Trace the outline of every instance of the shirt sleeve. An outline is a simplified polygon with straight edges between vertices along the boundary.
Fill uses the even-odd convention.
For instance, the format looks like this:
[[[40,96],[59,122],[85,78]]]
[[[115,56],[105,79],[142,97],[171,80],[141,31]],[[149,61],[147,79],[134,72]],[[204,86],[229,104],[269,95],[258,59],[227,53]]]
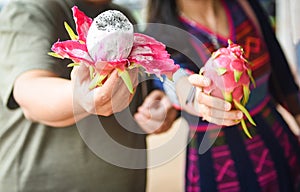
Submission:
[[[16,79],[19,75],[27,71],[36,69],[47,70],[55,73],[59,75],[62,67],[56,60],[55,58],[49,57],[47,53],[51,51],[50,49],[53,42],[57,41],[54,36],[53,22],[49,21],[49,13],[48,15],[43,11],[42,7],[32,3],[24,3],[16,1],[13,1],[4,7],[0,14],[0,71],[0,75],[1,79],[0,84],[0,98],[3,105],[11,108],[17,104],[9,101],[14,101],[12,94],[13,86]]]

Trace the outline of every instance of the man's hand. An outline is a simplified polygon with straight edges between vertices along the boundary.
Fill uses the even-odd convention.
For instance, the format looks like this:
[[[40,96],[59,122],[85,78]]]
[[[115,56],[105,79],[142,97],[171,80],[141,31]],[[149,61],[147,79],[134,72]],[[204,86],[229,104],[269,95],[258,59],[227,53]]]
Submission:
[[[111,73],[102,86],[93,89],[89,89],[90,81],[91,83],[89,70],[85,65],[81,65],[78,67],[74,67],[71,76],[71,80],[73,83],[73,95],[74,109],[75,113],[83,113],[84,111],[90,114],[100,115],[104,116],[108,116],[114,113],[119,112],[126,108],[132,100],[134,94],[131,94],[121,78],[118,74],[116,69]],[[129,70],[130,77],[133,84],[134,88],[137,86],[138,80],[138,69],[137,68]]]

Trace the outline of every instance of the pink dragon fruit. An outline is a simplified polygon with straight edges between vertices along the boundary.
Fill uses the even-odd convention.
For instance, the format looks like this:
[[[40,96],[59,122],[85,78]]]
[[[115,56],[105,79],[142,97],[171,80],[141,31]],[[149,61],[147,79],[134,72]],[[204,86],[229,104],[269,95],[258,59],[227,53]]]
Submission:
[[[233,41],[228,40],[228,48],[221,48],[214,52],[211,57],[200,71],[200,73],[212,80],[212,82],[210,86],[203,89],[204,92],[211,95],[216,97],[223,98],[227,101],[233,104],[234,108],[241,110],[247,118],[251,124],[256,125],[245,106],[248,101],[250,93],[250,83],[251,81],[255,87],[255,84],[249,64],[243,55],[243,49],[238,45],[231,42]],[[241,122],[242,127],[246,135],[250,138],[252,138],[249,132],[244,119],[242,119]]]
[[[133,32],[133,26],[125,16],[121,12],[114,10],[109,10],[102,13],[94,19],[89,18],[75,6],[72,8],[74,20],[76,25],[77,36],[66,22],[65,27],[71,39],[66,41],[59,41],[53,44],[49,55],[63,59],[67,58],[73,61],[69,66],[74,66],[84,64],[90,68],[90,72],[91,80],[90,89],[100,86],[104,83],[106,79],[114,69],[118,70],[119,74],[125,83],[131,93],[133,93],[133,88],[127,69],[131,69],[137,67],[143,67],[146,73],[154,74],[160,77],[160,75],[166,75],[172,78],[172,74],[179,69],[179,65],[176,65],[167,52],[165,45],[157,41],[153,38],[145,35]]]

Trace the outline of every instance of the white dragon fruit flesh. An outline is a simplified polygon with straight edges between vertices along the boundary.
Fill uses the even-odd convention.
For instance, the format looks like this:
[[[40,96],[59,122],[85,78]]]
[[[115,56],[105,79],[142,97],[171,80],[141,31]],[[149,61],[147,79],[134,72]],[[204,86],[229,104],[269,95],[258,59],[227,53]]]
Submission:
[[[250,93],[250,85],[251,81],[255,86],[255,84],[249,64],[243,55],[243,50],[240,45],[235,44],[228,40],[228,48],[221,48],[214,52],[211,57],[200,71],[200,75],[201,74],[207,77],[213,81],[210,86],[203,89],[205,93],[224,99],[229,102],[232,103],[235,108],[241,110],[248,119],[251,124],[256,125],[249,113],[245,107],[248,101]],[[246,135],[251,138],[251,136],[249,132],[244,119],[242,119],[241,122],[242,127]]]
[[[133,26],[126,16],[119,11],[115,10],[108,10],[98,15],[93,21],[89,29],[86,42],[88,51],[90,55],[94,61],[107,61],[114,60],[123,59],[128,57],[131,51],[133,45],[134,37],[134,33]]]

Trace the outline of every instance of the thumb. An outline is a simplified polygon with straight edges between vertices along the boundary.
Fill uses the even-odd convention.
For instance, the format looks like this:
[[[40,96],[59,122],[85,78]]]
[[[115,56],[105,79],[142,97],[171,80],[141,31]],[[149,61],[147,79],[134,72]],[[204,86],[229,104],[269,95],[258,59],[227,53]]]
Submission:
[[[85,65],[82,64],[78,66],[74,66],[71,72],[71,79],[73,79],[77,77],[80,77],[82,79],[89,78],[90,74],[89,73],[88,67]]]

